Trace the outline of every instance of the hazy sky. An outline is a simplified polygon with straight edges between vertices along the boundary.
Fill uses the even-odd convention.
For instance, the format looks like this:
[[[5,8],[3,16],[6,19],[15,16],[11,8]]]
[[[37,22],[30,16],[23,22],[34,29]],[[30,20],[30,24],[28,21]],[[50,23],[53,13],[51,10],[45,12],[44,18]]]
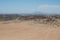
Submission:
[[[40,11],[38,12],[49,13],[60,13],[60,0],[0,0],[0,13],[30,13]]]

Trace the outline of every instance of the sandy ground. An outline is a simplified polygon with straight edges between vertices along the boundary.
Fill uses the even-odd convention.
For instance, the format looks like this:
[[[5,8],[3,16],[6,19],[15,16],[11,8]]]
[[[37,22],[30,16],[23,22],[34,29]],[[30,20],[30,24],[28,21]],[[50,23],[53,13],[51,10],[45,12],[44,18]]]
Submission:
[[[60,40],[60,28],[58,27],[55,28],[52,26],[44,24],[34,24],[27,21],[28,22],[15,23],[10,23],[6,24],[0,23],[0,40]]]

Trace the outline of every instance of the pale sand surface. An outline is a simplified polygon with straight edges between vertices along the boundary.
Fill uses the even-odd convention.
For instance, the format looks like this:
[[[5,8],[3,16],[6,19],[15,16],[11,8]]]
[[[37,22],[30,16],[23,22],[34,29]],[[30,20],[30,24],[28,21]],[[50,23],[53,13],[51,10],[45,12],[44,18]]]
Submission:
[[[42,24],[34,24],[32,23],[31,25],[31,23],[27,21],[28,22],[15,23],[10,23],[6,24],[0,23],[0,40],[60,40],[60,27],[58,27],[54,28],[51,24],[51,27],[50,25]]]

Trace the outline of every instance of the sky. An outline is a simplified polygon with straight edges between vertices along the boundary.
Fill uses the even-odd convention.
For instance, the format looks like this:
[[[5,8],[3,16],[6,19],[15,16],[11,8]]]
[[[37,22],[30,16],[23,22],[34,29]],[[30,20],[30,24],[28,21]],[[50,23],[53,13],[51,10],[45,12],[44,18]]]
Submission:
[[[60,14],[60,0],[0,0],[0,13],[27,13],[40,12],[50,14],[55,13]]]

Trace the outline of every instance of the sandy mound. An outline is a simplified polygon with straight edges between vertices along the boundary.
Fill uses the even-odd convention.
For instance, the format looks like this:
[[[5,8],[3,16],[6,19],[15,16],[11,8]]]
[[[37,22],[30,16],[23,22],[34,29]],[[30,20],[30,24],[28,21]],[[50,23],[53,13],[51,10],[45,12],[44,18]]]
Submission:
[[[0,22],[0,40],[60,40],[60,27],[54,27],[56,26],[53,27],[52,25],[40,24],[36,24],[38,23],[34,24],[33,23],[26,21],[24,21],[20,23],[11,23],[7,24],[9,23],[5,24],[1,24]]]

